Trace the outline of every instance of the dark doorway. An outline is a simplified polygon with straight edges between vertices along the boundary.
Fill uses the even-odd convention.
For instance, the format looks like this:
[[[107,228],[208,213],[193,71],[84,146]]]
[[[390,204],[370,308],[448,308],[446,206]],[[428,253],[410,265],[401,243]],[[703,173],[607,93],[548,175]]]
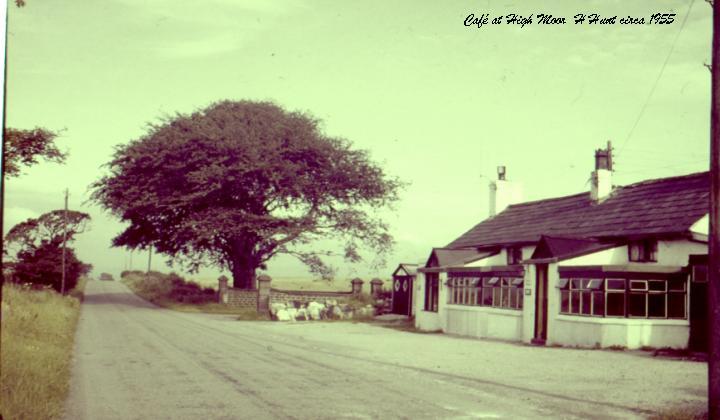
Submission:
[[[535,304],[535,322],[534,337],[532,341],[535,344],[545,344],[547,337],[547,297],[548,293],[547,289],[548,285],[548,277],[547,279],[548,268],[547,264],[536,264],[536,271]]]
[[[392,313],[403,315],[411,315],[412,309],[412,300],[413,280],[413,276],[394,276],[393,279],[392,302]]]
[[[690,255],[690,300],[689,311],[690,329],[688,345],[689,350],[700,352],[707,352],[709,347],[708,303],[708,297],[707,255]]]

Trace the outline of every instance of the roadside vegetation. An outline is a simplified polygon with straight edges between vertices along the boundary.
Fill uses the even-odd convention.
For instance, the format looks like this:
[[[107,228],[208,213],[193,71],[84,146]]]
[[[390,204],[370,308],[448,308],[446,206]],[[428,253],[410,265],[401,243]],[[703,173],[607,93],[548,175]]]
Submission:
[[[205,287],[193,281],[189,281],[174,273],[166,274],[154,271],[147,273],[140,271],[123,271],[121,275],[122,282],[128,286],[135,294],[152,303],[165,308],[183,312],[227,314],[237,315],[242,319],[252,320],[259,319],[268,319],[268,317],[257,314],[255,310],[238,309],[217,303],[217,292],[212,287]]]
[[[49,288],[34,290],[27,286],[6,283],[3,288],[2,317],[2,347],[0,357],[0,412],[5,419],[61,419],[63,407],[69,388],[74,339],[85,283],[84,277],[68,295],[63,296]]]

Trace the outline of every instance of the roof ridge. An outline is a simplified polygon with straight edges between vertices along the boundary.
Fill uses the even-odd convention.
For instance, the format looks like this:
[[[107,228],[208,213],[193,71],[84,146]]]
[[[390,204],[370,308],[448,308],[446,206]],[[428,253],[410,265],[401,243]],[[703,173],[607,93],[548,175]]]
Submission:
[[[658,178],[639,181],[631,184],[614,186],[614,190],[639,186],[668,181],[680,180],[684,178],[698,177],[701,175],[709,175],[709,171],[702,171],[689,174],[670,177]],[[526,205],[535,204],[542,202],[548,202],[558,200],[567,199],[584,195],[590,195],[589,191],[582,192],[558,197],[553,197],[523,202],[509,205],[508,207],[518,207]]]
[[[662,182],[680,180],[687,178],[698,177],[702,175],[708,176],[710,171],[702,171],[689,174],[670,177],[658,178],[644,180],[640,181],[630,184],[622,186],[618,186],[618,188],[626,188]]]
[[[564,196],[541,199],[519,203],[509,205],[508,207],[518,207],[531,204],[536,204],[542,202],[547,202],[570,198],[574,197],[578,197],[584,195],[589,195],[589,191],[583,192]]]

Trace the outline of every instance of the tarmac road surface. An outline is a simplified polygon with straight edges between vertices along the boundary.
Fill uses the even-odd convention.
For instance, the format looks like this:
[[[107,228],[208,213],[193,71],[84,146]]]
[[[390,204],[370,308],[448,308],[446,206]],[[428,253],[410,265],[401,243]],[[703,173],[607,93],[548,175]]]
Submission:
[[[118,282],[89,281],[77,333],[71,390],[67,405],[66,419],[219,419],[454,418],[644,418],[663,406],[705,404],[704,385],[706,367],[704,363],[657,359],[636,353],[532,347],[509,343],[460,338],[437,334],[415,334],[361,323],[339,322],[239,322],[227,316],[180,313],[161,309],[139,298]]]

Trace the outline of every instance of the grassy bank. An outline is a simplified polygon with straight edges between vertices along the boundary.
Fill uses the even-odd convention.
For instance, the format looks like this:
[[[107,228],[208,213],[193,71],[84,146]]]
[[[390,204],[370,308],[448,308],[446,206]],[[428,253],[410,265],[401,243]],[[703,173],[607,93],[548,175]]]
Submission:
[[[257,314],[255,310],[239,309],[216,303],[216,294],[214,289],[202,286],[196,283],[185,279],[173,273],[167,274],[151,271],[149,275],[141,272],[134,271],[123,273],[122,280],[135,294],[159,306],[178,311],[196,313],[208,313],[237,315],[241,319],[252,320],[269,318]]]
[[[60,418],[69,387],[71,363],[75,331],[79,315],[84,280],[66,297],[52,291],[32,291],[13,284],[6,284],[3,289],[2,320],[2,338],[0,382],[0,412],[5,419],[53,419]]]

